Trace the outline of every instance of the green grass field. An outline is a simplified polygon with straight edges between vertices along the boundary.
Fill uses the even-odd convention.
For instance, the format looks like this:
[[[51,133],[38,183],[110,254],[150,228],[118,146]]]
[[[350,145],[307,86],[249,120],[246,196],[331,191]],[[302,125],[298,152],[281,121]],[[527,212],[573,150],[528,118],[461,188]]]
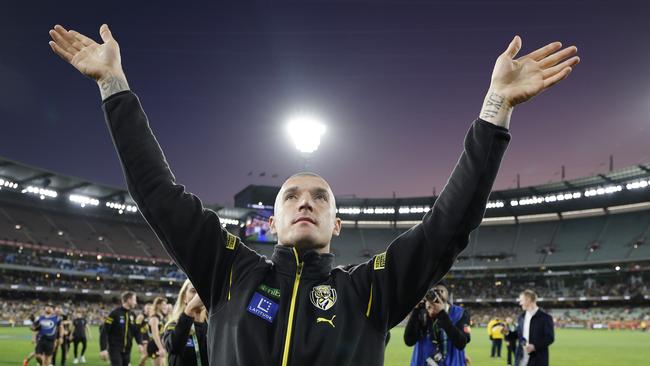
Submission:
[[[595,366],[626,365],[648,365],[650,358],[650,332],[644,333],[633,331],[602,331],[570,330],[558,329],[556,333],[556,342],[551,348],[551,366],[567,366],[584,365]],[[34,349],[30,341],[30,331],[26,328],[0,328],[0,366],[11,365],[20,365],[24,357]],[[473,329],[473,338],[467,349],[468,354],[475,365],[506,365],[506,355],[504,346],[501,359],[493,359],[489,357],[490,344],[484,329]],[[405,346],[402,339],[403,328],[395,328],[391,333],[392,337],[386,352],[386,360],[385,365],[391,366],[409,365],[411,352],[411,348]],[[93,337],[89,342],[86,356],[89,366],[104,366],[108,364],[99,360],[98,353],[97,328],[93,327]],[[132,361],[137,360],[137,350],[134,346]],[[72,349],[67,364],[72,365]],[[34,361],[30,364],[36,365]]]

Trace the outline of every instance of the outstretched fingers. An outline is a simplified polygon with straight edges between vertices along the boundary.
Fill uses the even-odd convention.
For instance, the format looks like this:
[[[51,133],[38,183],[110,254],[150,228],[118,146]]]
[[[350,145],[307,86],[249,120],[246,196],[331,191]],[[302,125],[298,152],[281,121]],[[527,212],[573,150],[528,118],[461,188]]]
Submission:
[[[564,69],[552,76],[544,80],[543,90],[547,89],[558,83],[563,80],[571,73],[572,69],[571,67],[565,67]]]
[[[549,68],[543,70],[543,78],[545,79],[549,78],[562,71],[566,68],[568,67],[572,68],[580,62],[580,58],[577,56],[575,56],[568,59],[559,64]]]
[[[553,42],[532,52],[526,55],[521,58],[528,58],[537,61],[543,59],[549,55],[553,53],[562,47],[561,42]]]
[[[88,37],[74,30],[70,30],[69,32],[75,39],[75,40],[79,42],[84,46],[98,45],[95,41]]]
[[[68,62],[72,62],[73,55],[65,50],[54,41],[49,41],[49,44],[53,51],[62,58]]]
[[[65,28],[60,25],[55,25],[54,30],[56,35],[58,35],[62,41],[63,40],[68,46],[73,48],[77,50],[81,50],[80,44],[75,44],[76,40],[73,35],[68,32]]]
[[[540,60],[539,64],[543,69],[551,67],[555,65],[559,62],[563,60],[576,54],[577,52],[577,47],[571,46],[566,48],[552,54]]]

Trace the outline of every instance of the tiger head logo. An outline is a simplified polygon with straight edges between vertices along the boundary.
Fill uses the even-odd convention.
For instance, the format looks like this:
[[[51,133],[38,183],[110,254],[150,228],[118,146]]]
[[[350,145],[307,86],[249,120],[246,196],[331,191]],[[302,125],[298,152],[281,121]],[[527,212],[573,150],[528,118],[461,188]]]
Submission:
[[[331,308],[335,304],[337,297],[336,290],[327,285],[314,286],[310,294],[310,299],[313,305],[319,309],[323,310],[327,310]]]

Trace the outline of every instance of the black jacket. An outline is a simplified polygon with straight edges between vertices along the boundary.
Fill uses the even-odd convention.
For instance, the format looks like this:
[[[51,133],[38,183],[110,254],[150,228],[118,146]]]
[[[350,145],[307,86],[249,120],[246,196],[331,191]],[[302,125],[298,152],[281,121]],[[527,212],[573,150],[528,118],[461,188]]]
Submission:
[[[538,308],[537,312],[531,318],[529,333],[529,338],[526,344],[531,344],[535,346],[535,351],[529,354],[528,366],[548,366],[549,362],[549,347],[554,341],[554,324],[551,316]],[[517,334],[519,342],[516,352],[516,363],[518,366],[523,356],[523,344],[522,342],[525,317],[525,312],[518,317],[517,326]]]
[[[182,312],[177,322],[172,322],[166,326],[162,339],[165,348],[168,353],[168,366],[195,366],[199,365],[197,361],[193,337],[190,336],[191,327],[194,324],[201,362],[201,366],[209,366],[206,338],[207,338],[207,323],[194,322],[192,318]]]
[[[465,140],[465,148],[451,177],[430,211],[424,216],[423,221],[395,239],[386,251],[359,265],[332,268],[333,254],[300,253],[292,247],[277,245],[271,259],[259,255],[223,229],[215,212],[205,208],[200,200],[177,183],[150,128],[137,97],[129,90],[110,96],[103,104],[105,117],[121,162],[129,190],[143,215],[177,265],[186,273],[209,310],[208,342],[210,365],[383,365],[386,332],[401,321],[422,298],[431,284],[442,278],[468,243],[469,233],[481,223],[491,188],[510,138],[507,130],[477,119],[470,128]],[[220,179],[227,179],[228,173],[222,170]]]
[[[112,311],[105,319],[103,325],[100,329],[100,351],[108,350],[111,351],[130,352],[132,345],[132,339],[135,338],[138,345],[142,343],[140,332],[135,320],[135,316],[133,312],[121,306]]]

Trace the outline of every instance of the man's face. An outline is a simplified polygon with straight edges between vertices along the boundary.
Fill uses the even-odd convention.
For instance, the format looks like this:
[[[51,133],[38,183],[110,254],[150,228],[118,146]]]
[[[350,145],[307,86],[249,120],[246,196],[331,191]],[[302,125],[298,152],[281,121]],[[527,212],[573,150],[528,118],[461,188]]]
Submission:
[[[128,309],[134,309],[137,305],[137,299],[135,295],[127,299],[127,300],[125,304]]]
[[[60,306],[56,306],[55,309],[56,310],[54,310],[57,315],[61,315],[63,312],[62,308]]]
[[[44,310],[47,315],[48,315],[52,314],[53,310],[53,307],[51,306],[45,306]]]
[[[522,310],[526,311],[530,306],[531,302],[529,298],[523,294],[520,294],[518,300],[520,307],[521,305]]]
[[[329,252],[329,244],[333,235],[339,236],[342,222],[336,216],[336,208],[333,194],[328,184],[322,178],[314,176],[297,176],[289,179],[284,183],[276,199],[274,214],[269,221],[272,233],[277,234],[279,243],[285,245],[292,245],[299,249],[325,249]]]

